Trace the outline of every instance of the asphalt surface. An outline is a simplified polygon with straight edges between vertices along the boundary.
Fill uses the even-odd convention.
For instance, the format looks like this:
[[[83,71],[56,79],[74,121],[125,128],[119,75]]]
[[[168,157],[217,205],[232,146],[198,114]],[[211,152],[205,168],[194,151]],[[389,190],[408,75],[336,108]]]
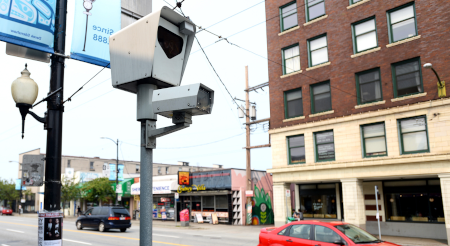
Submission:
[[[155,222],[153,225],[153,245],[159,246],[170,245],[182,246],[239,245],[258,245],[258,237],[260,228],[254,228],[238,226],[220,225],[205,225],[188,228],[175,227],[174,222]],[[103,233],[93,229],[76,230],[75,219],[64,219],[63,230],[63,246],[70,246],[95,245],[101,246],[106,245],[110,246],[117,245],[132,246],[139,245],[139,223],[134,223],[130,229],[123,233],[118,230],[113,230]],[[38,234],[37,225],[37,218],[16,216],[0,216],[0,246],[14,246],[37,245],[37,238]]]

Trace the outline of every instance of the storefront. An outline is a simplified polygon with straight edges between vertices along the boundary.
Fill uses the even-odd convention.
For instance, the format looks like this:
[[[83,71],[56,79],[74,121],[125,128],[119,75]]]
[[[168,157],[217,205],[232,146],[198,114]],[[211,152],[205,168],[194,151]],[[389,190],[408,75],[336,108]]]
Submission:
[[[118,189],[116,189],[116,185],[117,184],[113,183],[111,185],[118,195],[119,203],[120,204],[127,209],[130,213],[131,214],[133,209],[131,203],[132,196],[131,193],[131,187],[134,183],[134,178],[129,178],[131,179],[125,179],[125,180],[118,183]]]
[[[330,184],[305,184],[299,185],[299,196],[300,200],[301,208],[304,214],[304,218],[338,219],[338,207],[340,208],[339,200],[339,189],[335,188],[340,186],[338,184],[332,183]]]

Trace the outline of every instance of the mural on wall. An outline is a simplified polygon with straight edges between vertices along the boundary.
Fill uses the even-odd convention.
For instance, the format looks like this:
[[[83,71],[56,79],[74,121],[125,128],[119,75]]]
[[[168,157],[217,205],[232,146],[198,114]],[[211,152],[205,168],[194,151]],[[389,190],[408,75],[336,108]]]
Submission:
[[[254,196],[252,200],[253,205],[252,214],[252,223],[253,225],[257,225],[274,224],[274,215],[272,207],[272,203],[271,198],[269,193],[265,193],[264,188],[259,189],[255,184],[254,189]]]

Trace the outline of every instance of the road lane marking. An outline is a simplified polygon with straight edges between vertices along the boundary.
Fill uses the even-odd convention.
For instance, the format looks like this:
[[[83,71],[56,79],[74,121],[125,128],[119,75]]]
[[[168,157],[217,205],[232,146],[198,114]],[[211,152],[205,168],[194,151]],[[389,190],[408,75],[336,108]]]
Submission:
[[[181,237],[175,236],[166,235],[158,234],[153,234],[153,236],[161,236],[175,238],[179,238]]]
[[[62,239],[65,241],[77,243],[82,244],[88,245],[92,245],[92,244],[84,242],[77,241],[68,239]]]
[[[5,230],[19,233],[25,233],[23,231],[11,230],[12,229],[7,229]]]
[[[103,234],[85,231],[71,230],[67,229],[63,229],[63,231],[67,231],[79,233],[91,234],[99,236],[110,237],[120,238],[139,241],[139,238],[135,238],[118,236],[113,235]],[[23,224],[19,223],[9,222],[0,221],[0,223],[11,224],[26,226],[33,227],[38,227],[37,225]],[[179,244],[166,242],[156,241],[152,241],[155,243],[170,245],[181,246],[191,246],[189,245]]]

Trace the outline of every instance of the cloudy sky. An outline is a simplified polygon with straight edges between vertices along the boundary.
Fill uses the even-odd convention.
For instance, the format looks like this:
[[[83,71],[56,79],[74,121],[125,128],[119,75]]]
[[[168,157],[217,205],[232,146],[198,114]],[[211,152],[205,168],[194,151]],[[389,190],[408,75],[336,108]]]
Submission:
[[[265,14],[264,3],[260,0],[214,0],[185,0],[181,9],[198,25],[204,27],[212,26],[208,30],[224,37],[230,37],[228,41],[259,55],[256,55],[223,41],[216,43],[218,38],[204,31],[196,35],[214,67],[232,95],[245,100],[245,66],[249,66],[249,81],[251,87],[268,81],[267,60],[261,57],[267,57]],[[236,107],[196,43],[194,44],[181,85],[202,83],[215,91],[215,103],[211,115],[194,117],[192,125],[186,129],[157,139],[157,148],[154,152],[154,162],[174,164],[178,161],[187,161],[193,166],[210,166],[214,164],[222,164],[226,167],[245,168],[245,136],[244,119],[239,119]],[[63,133],[63,155],[109,158],[115,159],[116,153],[115,145],[111,141],[99,139],[103,137],[117,139],[121,142],[119,155],[120,159],[139,161],[139,139],[140,125],[136,120],[136,95],[112,88],[110,69],[105,69],[65,106]],[[0,85],[0,178],[7,179],[17,178],[18,165],[8,161],[18,161],[19,154],[39,147],[44,154],[46,147],[46,133],[43,129],[43,125],[34,120],[31,116],[27,116],[25,128],[25,138],[21,140],[21,116],[11,96],[11,84],[20,74],[26,62],[33,79],[39,84],[38,101],[48,93],[50,73],[49,64],[24,59],[6,55],[4,51],[7,43],[0,42],[0,71],[2,75]],[[66,98],[99,71],[101,67],[73,60],[66,60],[64,97]],[[252,92],[249,99],[257,104],[257,119],[269,118],[269,96],[267,86],[264,91]],[[252,169],[264,170],[271,167],[271,148],[251,150]],[[268,144],[267,125],[260,124],[252,127],[251,145]],[[69,0],[66,54],[70,53],[72,35],[74,0]],[[158,116],[157,127],[171,126],[171,120]],[[47,105],[43,103],[32,110],[43,117]],[[153,0],[153,11],[168,4],[162,0]],[[165,0],[171,4],[175,4],[175,0]],[[225,19],[237,13],[233,18]]]

